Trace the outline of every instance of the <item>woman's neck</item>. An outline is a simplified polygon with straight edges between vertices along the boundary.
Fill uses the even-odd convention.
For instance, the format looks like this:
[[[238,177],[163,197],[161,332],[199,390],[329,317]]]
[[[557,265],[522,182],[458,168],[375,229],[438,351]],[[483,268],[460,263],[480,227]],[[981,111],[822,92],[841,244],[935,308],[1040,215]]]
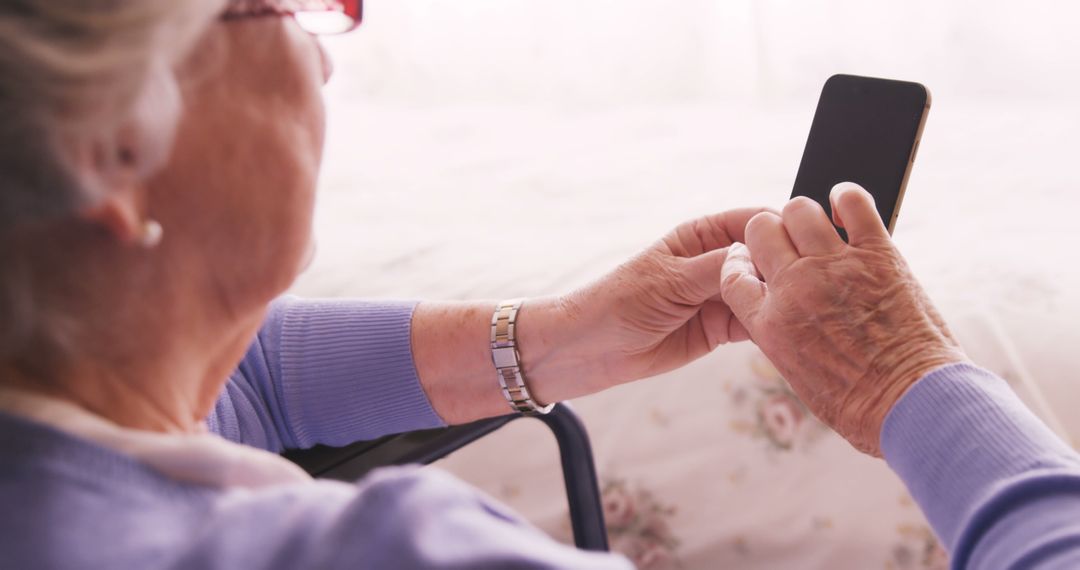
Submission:
[[[198,433],[204,429],[204,421],[212,409],[225,383],[248,347],[264,316],[259,313],[242,326],[232,323],[234,332],[223,336],[221,328],[185,334],[177,330],[149,332],[136,338],[144,339],[143,349],[135,353],[121,351],[95,354],[73,359],[61,378],[39,378],[19,371],[17,367],[0,365],[0,385],[67,401],[123,427],[165,433]],[[167,343],[155,343],[145,339],[174,339]]]

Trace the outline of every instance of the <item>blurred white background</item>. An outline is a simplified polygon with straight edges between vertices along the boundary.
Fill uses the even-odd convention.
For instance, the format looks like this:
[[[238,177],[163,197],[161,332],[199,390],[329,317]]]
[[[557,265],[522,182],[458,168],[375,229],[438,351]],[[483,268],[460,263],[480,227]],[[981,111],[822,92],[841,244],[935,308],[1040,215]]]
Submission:
[[[918,81],[930,87],[934,101],[895,237],[931,293],[945,309],[978,307],[1003,320],[1049,393],[1073,389],[1073,315],[1080,315],[1079,196],[1074,166],[1080,159],[1080,34],[1074,33],[1080,6],[1072,2],[1034,1],[692,0],[665,3],[633,0],[368,0],[361,29],[325,40],[337,70],[326,91],[330,123],[317,217],[320,256],[294,289],[302,294],[444,298],[469,298],[558,293],[597,277],[683,220],[737,205],[782,205],[789,193],[821,85],[829,75],[840,72]]]
[[[811,101],[824,78],[840,69],[851,73],[920,79],[942,97],[1002,100],[1076,98],[1080,84],[1080,36],[1074,32],[1080,12],[1075,3],[1065,1],[939,0],[876,1],[854,0],[681,0],[676,3],[636,0],[368,0],[364,27],[358,33],[328,42],[344,71],[336,80],[335,94],[379,103],[436,105],[485,103],[609,107],[613,104],[780,100]]]
[[[894,238],[946,316],[975,315],[1003,333],[1002,345],[972,347],[1006,355],[1019,375],[1034,379],[1073,436],[1080,442],[1080,358],[1075,357],[1080,317],[1080,190],[1075,167],[1080,157],[1080,4],[1062,1],[680,0],[368,0],[364,24],[353,34],[324,40],[337,66],[327,92],[330,126],[317,215],[318,260],[293,289],[304,295],[427,298],[491,298],[559,293],[597,277],[683,220],[740,205],[782,206],[790,192],[820,87],[828,76],[842,72],[922,82],[933,92],[933,105]],[[687,560],[715,561],[715,551],[688,538]],[[640,410],[608,403],[599,407],[635,419]],[[537,509],[554,508],[547,496],[538,499]]]
[[[1070,2],[808,0],[687,0],[665,3],[631,0],[368,0],[364,24],[354,33],[324,40],[338,68],[327,90],[330,123],[318,221],[321,255],[297,290],[311,294],[465,297],[558,292],[599,274],[684,219],[738,205],[781,205],[788,196],[821,85],[830,74],[842,72],[920,81],[929,87],[935,99],[895,236],[936,296],[974,296],[1000,310],[1047,297],[1049,289],[1069,291],[1075,277],[1078,196],[1073,167],[1080,155],[1080,34],[1074,34],[1080,6]]]

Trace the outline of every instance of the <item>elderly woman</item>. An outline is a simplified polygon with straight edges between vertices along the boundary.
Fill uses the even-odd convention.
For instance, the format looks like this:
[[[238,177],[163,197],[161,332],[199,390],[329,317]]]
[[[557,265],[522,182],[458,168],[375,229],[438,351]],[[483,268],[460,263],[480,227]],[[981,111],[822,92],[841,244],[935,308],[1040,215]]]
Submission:
[[[560,546],[487,497],[433,470],[383,470],[356,485],[314,481],[273,452],[320,443],[335,444],[526,410],[676,368],[724,342],[754,337],[818,414],[865,452],[884,450],[956,554],[958,563],[1021,565],[1076,557],[1078,532],[1065,521],[1077,508],[1077,458],[1032,418],[997,380],[967,364],[891,245],[864,194],[843,193],[836,206],[853,240],[844,245],[816,205],[794,201],[781,216],[743,209],[688,222],[598,282],[565,296],[517,302],[438,303],[276,300],[309,260],[312,205],[324,128],[320,90],[331,68],[317,41],[299,23],[326,23],[315,10],[337,8],[336,19],[356,20],[359,3],[94,0],[11,0],[0,6],[0,392],[0,543],[4,564],[17,568],[323,568],[498,567],[626,568],[625,558]]]
[[[357,485],[314,481],[274,452],[322,443],[337,444],[527,410],[675,368],[732,339],[747,338],[719,297],[723,257],[756,210],[733,211],[687,223],[603,279],[570,295],[519,302],[440,303],[276,300],[310,259],[312,207],[325,124],[320,89],[332,72],[325,54],[300,22],[326,22],[314,9],[337,8],[336,18],[357,19],[359,5],[205,0],[11,0],[0,5],[0,439],[0,557],[9,568],[320,568],[504,567],[627,568],[625,558],[560,546],[495,502],[433,470],[384,470]],[[493,353],[493,316],[500,339]]]
[[[1080,457],[1029,411],[1001,378],[970,364],[890,240],[869,193],[854,184],[840,184],[831,192],[832,221],[848,230],[849,243],[843,243],[822,207],[804,197],[789,202],[780,215],[766,212],[752,218],[745,229],[746,245],[731,246],[724,265],[722,296],[753,339],[777,367],[812,411],[861,451],[884,458],[902,478],[950,554],[953,568],[1080,568]]]

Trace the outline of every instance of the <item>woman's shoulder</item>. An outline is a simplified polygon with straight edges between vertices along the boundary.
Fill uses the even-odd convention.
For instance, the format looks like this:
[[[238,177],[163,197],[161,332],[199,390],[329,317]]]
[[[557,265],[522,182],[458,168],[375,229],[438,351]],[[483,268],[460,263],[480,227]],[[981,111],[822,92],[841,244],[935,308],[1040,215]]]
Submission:
[[[472,568],[569,568],[622,569],[632,567],[623,557],[582,551],[557,542],[494,499],[438,468],[414,466],[380,468],[355,484],[320,480],[307,485],[288,485],[224,498],[228,504],[217,522],[222,529],[257,528],[258,559],[247,560],[247,567],[266,568],[313,566],[328,568],[370,567],[377,568],[426,568],[449,567]],[[203,558],[191,560],[190,567],[212,567],[215,561]],[[268,505],[280,522],[267,524]],[[200,557],[215,549],[201,548],[191,552]]]
[[[586,553],[556,543],[491,498],[436,468],[398,467],[379,469],[355,485],[331,480],[247,488],[214,489],[169,480],[128,457],[52,429],[10,416],[0,416],[0,500],[6,506],[0,517],[0,540],[7,560],[26,567],[165,567],[185,568],[404,567],[431,567],[453,562],[471,567],[510,565],[551,567],[552,561],[568,567],[626,567],[623,559]],[[507,536],[507,542],[493,541],[491,536]]]
[[[71,484],[73,492],[79,491],[101,493],[114,487],[124,489],[130,498],[137,489],[148,489],[154,493],[150,496],[161,497],[161,492],[173,486],[169,480],[132,457],[52,426],[30,419],[0,411],[0,479],[3,483],[2,492],[8,492],[11,485],[27,490],[42,486],[62,489]],[[189,496],[194,489],[184,489],[182,485],[177,491]],[[85,481],[98,481],[111,483],[88,486]]]
[[[99,567],[133,567],[152,560],[150,552],[168,550],[171,544],[179,544],[189,520],[195,521],[212,507],[215,494],[204,488],[174,482],[128,456],[49,426],[0,412],[0,502],[4,507],[0,514],[0,548],[11,567],[84,567],[95,558]]]

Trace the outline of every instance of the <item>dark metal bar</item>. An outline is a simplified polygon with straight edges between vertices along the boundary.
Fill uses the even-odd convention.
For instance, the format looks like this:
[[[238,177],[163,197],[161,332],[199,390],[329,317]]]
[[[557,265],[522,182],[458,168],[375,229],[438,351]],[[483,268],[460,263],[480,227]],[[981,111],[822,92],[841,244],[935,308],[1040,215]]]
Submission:
[[[560,403],[548,414],[534,417],[545,423],[554,434],[559,447],[571,521],[576,547],[586,550],[608,551],[609,547],[596,468],[587,432],[581,420],[566,403]]]
[[[596,470],[587,432],[584,425],[568,404],[560,403],[555,406],[549,414],[534,416],[515,414],[488,419],[458,426],[393,435],[371,441],[361,442],[338,448],[319,446],[306,450],[292,450],[285,452],[285,456],[315,477],[352,481],[358,480],[377,467],[413,463],[429,464],[497,430],[508,423],[520,418],[533,417],[544,423],[552,432],[558,444],[572,527],[576,546],[585,550],[608,551],[608,543]]]

